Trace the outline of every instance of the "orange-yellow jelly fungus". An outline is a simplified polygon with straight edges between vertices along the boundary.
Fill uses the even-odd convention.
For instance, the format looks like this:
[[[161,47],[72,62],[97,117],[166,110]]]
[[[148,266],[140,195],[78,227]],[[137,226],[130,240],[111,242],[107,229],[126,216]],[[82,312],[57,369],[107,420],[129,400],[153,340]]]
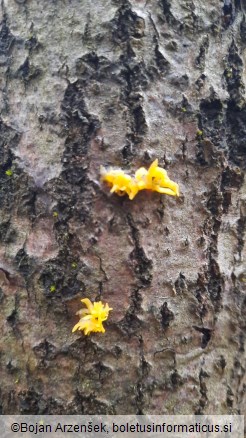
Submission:
[[[107,320],[109,312],[113,309],[109,307],[107,303],[104,305],[101,301],[92,303],[88,298],[85,298],[80,301],[85,304],[87,308],[79,310],[76,314],[82,317],[79,321],[73,328],[72,332],[75,332],[77,330],[84,330],[84,335],[88,335],[92,332],[100,332],[104,333],[105,331],[103,325],[103,321]]]
[[[110,191],[110,193],[116,193],[120,196],[122,196],[126,194],[128,195],[130,199],[133,199],[138,192],[139,190],[137,184],[130,175],[126,174],[123,170],[119,169],[111,169],[111,168],[107,171],[102,165],[100,169],[101,173],[101,177],[102,181],[106,182],[112,187]]]
[[[142,190],[147,190],[156,191],[162,194],[165,194],[173,196],[179,196],[179,186],[168,177],[166,170],[158,166],[158,158],[151,165],[148,170],[142,167],[137,170],[134,177],[124,173],[124,171],[120,169],[109,169],[108,172],[105,168],[101,167],[101,179],[106,182],[112,187],[110,191],[112,193],[116,193],[121,196],[127,194],[130,200],[134,199],[138,192]]]

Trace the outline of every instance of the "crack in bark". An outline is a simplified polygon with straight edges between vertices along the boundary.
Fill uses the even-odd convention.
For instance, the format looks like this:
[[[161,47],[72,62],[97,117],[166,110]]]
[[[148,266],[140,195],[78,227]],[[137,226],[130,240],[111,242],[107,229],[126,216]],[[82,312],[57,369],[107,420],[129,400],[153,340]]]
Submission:
[[[134,271],[140,282],[144,286],[148,286],[152,280],[152,276],[151,272],[153,263],[150,259],[148,259],[145,253],[143,248],[140,243],[140,235],[139,231],[131,214],[129,212],[127,215],[127,221],[130,228],[135,248],[131,254],[131,259],[135,262]]]
[[[209,376],[208,373],[201,368],[199,375],[199,379],[200,391],[201,396],[199,402],[199,408],[198,406],[195,412],[195,415],[204,415],[204,409],[205,409],[208,402],[208,398],[207,395],[208,391],[207,389],[206,380]]]

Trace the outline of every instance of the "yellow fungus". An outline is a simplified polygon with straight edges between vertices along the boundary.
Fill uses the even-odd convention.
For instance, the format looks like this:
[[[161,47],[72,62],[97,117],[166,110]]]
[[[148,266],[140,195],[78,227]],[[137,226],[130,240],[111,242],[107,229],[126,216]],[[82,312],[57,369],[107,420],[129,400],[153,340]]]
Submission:
[[[110,192],[112,193],[116,193],[121,196],[127,194],[130,200],[134,199],[138,192],[142,190],[147,190],[156,191],[162,194],[167,194],[173,196],[179,196],[179,186],[168,177],[166,170],[158,166],[158,158],[151,165],[148,170],[142,167],[137,170],[134,177],[124,173],[124,171],[120,169],[109,169],[108,172],[105,168],[101,167],[101,180],[112,186]]]
[[[109,312],[113,309],[109,307],[107,303],[104,305],[101,301],[92,303],[88,298],[85,298],[80,301],[85,304],[87,308],[79,310],[76,314],[81,317],[78,323],[73,327],[72,332],[74,332],[77,330],[84,330],[84,335],[88,335],[92,332],[100,332],[104,333],[105,331],[103,325],[103,321],[107,320]]]
[[[127,193],[131,200],[131,197],[135,190],[134,183],[131,176],[125,174],[123,170],[119,169],[112,169],[110,168],[108,172],[104,167],[101,167],[100,172],[101,170],[102,180],[108,183],[113,186],[112,187],[109,193],[116,193],[120,196],[126,195]]]
[[[8,176],[12,176],[13,175],[13,171],[10,169],[9,169],[5,171],[5,174]]]
[[[56,286],[55,285],[51,285],[50,288],[50,292],[55,292],[56,290]]]

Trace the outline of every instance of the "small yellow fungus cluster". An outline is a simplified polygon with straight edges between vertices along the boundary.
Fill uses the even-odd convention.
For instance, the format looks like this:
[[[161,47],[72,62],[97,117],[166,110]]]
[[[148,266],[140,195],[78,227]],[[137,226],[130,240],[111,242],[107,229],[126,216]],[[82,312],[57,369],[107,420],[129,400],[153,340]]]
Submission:
[[[120,196],[127,194],[130,200],[134,199],[138,192],[145,189],[158,192],[162,194],[167,194],[173,196],[179,196],[179,186],[168,177],[166,170],[158,166],[158,159],[156,159],[147,170],[143,167],[139,168],[135,173],[135,177],[132,177],[120,169],[111,169],[107,170],[103,167],[101,167],[101,180],[112,186],[110,193],[116,193]]]
[[[166,170],[158,166],[158,160],[156,159],[150,166],[148,170],[143,167],[139,168],[135,173],[134,177],[132,177],[120,169],[111,169],[107,170],[101,166],[101,180],[111,185],[111,193],[116,193],[121,196],[127,194],[130,200],[134,199],[138,192],[142,190],[148,190],[155,191],[159,193],[174,196],[179,196],[179,186],[168,177]],[[76,314],[80,316],[80,320],[73,328],[72,332],[79,330],[84,331],[84,335],[88,335],[92,332],[106,332],[102,322],[107,320],[109,313],[113,309],[109,307],[107,303],[104,305],[101,301],[92,303],[88,298],[85,298],[80,301],[87,307],[78,311]],[[71,266],[76,269],[77,263],[73,262]],[[55,286],[50,286],[51,291],[55,290]]]
[[[93,332],[100,332],[104,333],[105,331],[103,325],[103,321],[107,320],[109,312],[113,308],[109,308],[108,304],[104,305],[101,301],[92,303],[88,298],[85,298],[80,301],[85,304],[87,308],[79,310],[76,314],[77,314],[81,317],[79,321],[73,328],[72,332],[79,330],[84,330],[84,334],[87,335]]]

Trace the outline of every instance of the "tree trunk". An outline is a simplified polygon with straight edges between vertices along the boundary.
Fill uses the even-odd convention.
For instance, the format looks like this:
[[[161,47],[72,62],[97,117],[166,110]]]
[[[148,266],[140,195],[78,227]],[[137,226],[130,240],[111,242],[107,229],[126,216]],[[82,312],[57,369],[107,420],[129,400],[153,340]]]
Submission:
[[[1,413],[96,414],[203,414],[243,413],[246,409],[245,347],[246,285],[244,236],[246,221],[246,186],[244,182],[246,129],[245,70],[246,23],[243,1],[187,0],[102,0],[2,0],[0,40],[1,96],[0,151],[1,155],[0,224],[1,374]],[[119,167],[132,174],[141,166],[148,167],[156,157],[168,173],[169,177],[180,185],[181,195],[178,199],[143,190],[132,202],[126,197],[110,196],[108,187],[100,182],[100,165]],[[85,334],[71,331],[78,318],[75,314],[81,307],[80,299],[86,297],[108,303],[113,309],[105,325],[106,333]]]

